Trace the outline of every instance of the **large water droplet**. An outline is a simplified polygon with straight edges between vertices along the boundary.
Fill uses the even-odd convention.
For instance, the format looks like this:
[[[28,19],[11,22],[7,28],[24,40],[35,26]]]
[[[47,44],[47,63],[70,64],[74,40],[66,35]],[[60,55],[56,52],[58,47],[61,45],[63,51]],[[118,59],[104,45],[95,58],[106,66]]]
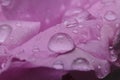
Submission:
[[[48,46],[49,50],[50,50],[57,53],[65,53],[70,51],[74,49],[75,46],[73,40],[72,39],[68,34],[64,33],[57,33],[53,35],[50,39],[48,43]]]
[[[104,17],[106,20],[111,21],[116,20],[117,16],[116,15],[113,11],[110,11],[106,12],[106,13]]]
[[[1,4],[2,6],[6,6],[10,5],[11,1],[12,0],[1,0]]]
[[[85,58],[78,58],[74,60],[72,66],[72,68],[76,70],[87,71],[91,70],[92,68],[89,63]]]
[[[10,34],[12,30],[11,26],[4,24],[5,25],[0,25],[0,43],[3,43]]]
[[[58,69],[64,69],[64,64],[60,61],[58,61],[53,64],[53,68]]]

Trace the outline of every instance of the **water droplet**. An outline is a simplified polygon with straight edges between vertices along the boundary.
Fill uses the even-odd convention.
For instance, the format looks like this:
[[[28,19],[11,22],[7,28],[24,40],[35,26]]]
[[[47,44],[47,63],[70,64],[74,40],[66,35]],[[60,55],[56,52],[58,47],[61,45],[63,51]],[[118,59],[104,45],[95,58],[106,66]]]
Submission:
[[[73,30],[73,33],[77,34],[78,32],[78,30]]]
[[[78,22],[74,19],[68,19],[64,21],[63,24],[68,28],[76,27],[78,24]]]
[[[108,62],[107,63],[103,64],[105,63],[101,64],[99,64],[99,65],[94,67],[95,72],[98,78],[102,78],[101,79],[108,75],[110,70],[110,66]]]
[[[50,50],[57,53],[65,53],[70,51],[74,49],[75,45],[74,47],[74,43],[72,39],[68,34],[64,33],[57,33],[53,35],[50,39],[48,43],[48,46],[49,50]]]
[[[112,51],[114,50],[110,51],[110,55],[112,63],[113,62],[115,62],[118,58],[117,54],[116,54]]]
[[[115,26],[116,26],[117,29],[120,25],[118,22]]]
[[[12,0],[1,0],[1,4],[2,6],[6,6],[10,5],[11,1]]]
[[[40,50],[37,46],[36,48],[34,48],[33,47],[32,52],[36,53],[34,52],[40,52]]]
[[[77,26],[80,28],[81,28],[84,26],[82,25]]]
[[[3,43],[10,34],[12,31],[12,30],[11,26],[4,24],[5,25],[0,25],[0,43]]]
[[[16,26],[21,27],[22,25],[19,21],[18,23],[17,21]]]
[[[96,38],[99,40],[102,38],[98,37]]]
[[[104,18],[109,21],[111,21],[116,20],[117,16],[116,15],[113,11],[109,11],[105,14]]]
[[[99,64],[98,69],[101,69],[101,66]]]
[[[53,68],[58,69],[64,69],[64,64],[60,61],[58,61],[53,64]]]
[[[87,71],[92,69],[91,66],[90,66],[88,61],[84,58],[78,58],[74,60],[72,66],[72,68],[76,70],[80,70]]]
[[[3,69],[5,67],[5,63],[2,63],[1,65],[1,69]]]

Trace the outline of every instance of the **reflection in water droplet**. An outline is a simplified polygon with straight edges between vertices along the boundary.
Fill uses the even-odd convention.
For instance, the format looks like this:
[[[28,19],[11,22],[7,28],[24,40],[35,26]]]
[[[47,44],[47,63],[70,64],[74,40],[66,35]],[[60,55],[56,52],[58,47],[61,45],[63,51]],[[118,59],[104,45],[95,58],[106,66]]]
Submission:
[[[109,11],[105,14],[104,18],[109,21],[111,21],[116,20],[117,16],[116,15],[113,11]]]
[[[65,53],[74,49],[75,45],[74,47],[74,43],[72,39],[68,34],[64,33],[57,33],[53,35],[50,39],[48,43],[48,46],[49,50],[50,50],[57,53]]]
[[[74,60],[72,66],[72,68],[76,70],[80,70],[87,71],[92,69],[88,61],[84,58],[78,58]]]
[[[11,1],[12,0],[1,0],[1,4],[2,6],[6,6],[10,5]]]
[[[60,61],[58,61],[53,64],[53,68],[58,69],[64,69],[64,64]]]
[[[12,30],[11,26],[4,24],[5,25],[0,25],[0,43],[3,43],[10,34]]]

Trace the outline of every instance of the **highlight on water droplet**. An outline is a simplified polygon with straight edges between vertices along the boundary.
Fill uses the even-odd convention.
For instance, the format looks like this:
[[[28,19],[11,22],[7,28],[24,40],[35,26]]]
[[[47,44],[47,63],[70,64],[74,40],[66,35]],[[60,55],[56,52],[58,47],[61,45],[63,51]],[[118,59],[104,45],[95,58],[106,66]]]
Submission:
[[[112,11],[107,11],[104,16],[105,19],[109,21],[113,21],[117,19],[116,13]]]
[[[57,33],[53,35],[50,39],[48,43],[48,48],[49,50],[54,52],[57,53],[65,53],[73,50],[75,47],[74,43],[72,39],[68,34],[64,33]]]
[[[3,43],[10,34],[12,31],[12,27],[10,25],[4,24],[2,25],[0,25],[0,43]]]
[[[64,69],[64,65],[61,61],[57,61],[53,64],[53,68],[58,69]]]
[[[89,62],[87,62],[89,61],[84,58],[80,58],[82,57],[75,59],[72,64],[72,69],[76,70],[87,71],[92,70],[92,67],[91,67]]]

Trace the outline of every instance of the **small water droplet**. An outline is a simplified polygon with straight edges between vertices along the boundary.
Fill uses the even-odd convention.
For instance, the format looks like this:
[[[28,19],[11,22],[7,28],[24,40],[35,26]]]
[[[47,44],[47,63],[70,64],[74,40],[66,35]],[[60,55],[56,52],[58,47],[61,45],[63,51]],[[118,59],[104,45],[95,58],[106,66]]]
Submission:
[[[34,48],[33,47],[32,52],[40,52],[40,50],[37,46],[36,48]]]
[[[58,61],[53,64],[53,68],[58,69],[64,69],[64,64],[60,61]]]
[[[68,19],[64,21],[63,24],[68,28],[76,27],[78,24],[76,20],[74,19]]]
[[[110,70],[108,69],[110,69],[108,65],[106,64],[104,64],[100,65],[100,64],[94,68],[96,74],[98,78],[102,79],[103,78],[107,75],[108,75],[108,74]]]
[[[21,27],[22,25],[19,21],[18,23],[17,21],[16,26]]]
[[[78,30],[73,30],[73,33],[77,34],[78,32]]]
[[[101,69],[101,66],[99,64],[98,69]]]
[[[116,26],[117,29],[120,25],[118,22],[115,26]]]
[[[80,28],[81,28],[84,26],[82,25],[77,26]]]
[[[116,54],[112,51],[114,50],[110,51],[110,55],[112,63],[113,62],[115,62],[118,58],[117,54]]]
[[[1,0],[1,4],[2,6],[6,6],[10,5],[11,1],[12,0]]]
[[[1,65],[1,69],[5,68],[5,63],[2,63]]]
[[[108,11],[108,13],[107,11],[104,17],[106,20],[111,21],[118,19],[117,18],[116,14],[114,14],[116,13],[112,11]]]
[[[74,60],[72,66],[72,68],[76,70],[80,70],[87,71],[92,69],[90,66],[88,61],[84,58],[78,58]]]
[[[98,37],[96,38],[99,40],[102,38]]]
[[[2,25],[0,25],[0,43],[3,43],[10,34],[12,31],[12,30],[11,26],[10,26],[6,24]]]
[[[64,33],[57,33],[53,35],[50,39],[48,43],[48,46],[49,50],[50,50],[57,53],[65,53],[70,51],[74,49],[75,45],[74,47],[74,43],[72,39],[68,34]]]

